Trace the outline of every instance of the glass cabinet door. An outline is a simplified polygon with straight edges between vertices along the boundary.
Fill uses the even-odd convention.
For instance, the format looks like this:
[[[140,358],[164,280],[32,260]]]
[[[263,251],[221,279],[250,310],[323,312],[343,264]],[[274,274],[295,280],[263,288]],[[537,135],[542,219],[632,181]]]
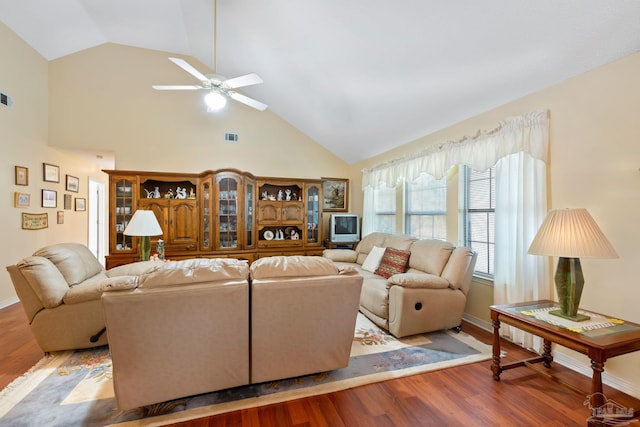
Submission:
[[[124,235],[124,231],[132,217],[134,212],[134,179],[120,178],[116,178],[112,190],[114,201],[111,206],[113,210],[111,214],[114,219],[114,225],[112,229],[114,234],[112,242],[112,252],[134,252],[136,249],[132,236],[128,236]]]
[[[251,181],[247,181],[245,188],[244,200],[245,208],[245,233],[246,237],[245,248],[252,248],[255,246],[254,235],[254,230],[253,226],[254,220],[254,193],[255,183]]]
[[[202,183],[200,192],[202,198],[200,202],[201,204],[201,225],[202,229],[201,242],[201,250],[211,250],[213,243],[213,232],[214,226],[212,223],[212,215],[211,217],[212,208],[213,192],[211,179],[207,179]]]
[[[224,176],[217,179],[217,218],[218,228],[217,245],[219,249],[238,248],[238,221],[239,213],[238,198],[239,178],[231,176]]]
[[[320,244],[321,237],[320,232],[320,224],[321,216],[320,212],[321,194],[320,184],[307,184],[305,187],[306,217],[305,231],[306,235],[305,240],[306,244]]]

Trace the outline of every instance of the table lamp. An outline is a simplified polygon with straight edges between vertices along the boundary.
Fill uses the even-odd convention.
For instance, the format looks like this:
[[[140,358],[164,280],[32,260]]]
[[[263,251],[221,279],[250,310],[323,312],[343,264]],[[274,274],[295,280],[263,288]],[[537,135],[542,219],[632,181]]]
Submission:
[[[577,313],[584,284],[584,280],[580,262],[580,258],[618,258],[617,253],[585,208],[573,209],[550,210],[529,248],[528,253],[538,255],[555,256],[559,257],[554,280],[559,301],[559,309],[549,313],[573,321],[583,321],[589,319],[589,316]]]
[[[149,260],[150,250],[151,249],[150,236],[162,235],[163,232],[152,210],[143,210],[137,209],[122,234],[132,236],[140,236],[140,257],[141,261]]]

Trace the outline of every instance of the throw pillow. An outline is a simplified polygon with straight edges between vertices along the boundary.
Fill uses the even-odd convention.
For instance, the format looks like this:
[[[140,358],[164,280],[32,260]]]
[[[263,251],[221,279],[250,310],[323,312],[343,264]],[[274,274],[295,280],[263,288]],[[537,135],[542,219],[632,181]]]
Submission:
[[[385,278],[388,278],[395,274],[404,273],[411,253],[408,251],[387,247],[378,267],[374,273]]]
[[[385,247],[380,247],[374,246],[369,253],[364,261],[362,265],[362,269],[371,272],[375,272],[379,265],[381,260],[385,253]]]

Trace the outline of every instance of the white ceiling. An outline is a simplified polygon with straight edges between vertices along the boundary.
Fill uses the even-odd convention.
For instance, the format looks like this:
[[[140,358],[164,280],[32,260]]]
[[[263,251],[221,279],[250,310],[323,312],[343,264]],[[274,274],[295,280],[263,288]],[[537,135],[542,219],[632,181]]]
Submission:
[[[358,162],[540,89],[640,50],[640,0],[397,0],[218,0],[217,72],[230,78],[256,71],[264,80],[264,84],[244,89],[244,93],[269,105],[272,111],[349,163]],[[213,68],[213,0],[0,0],[0,20],[49,60],[108,42],[190,55]],[[165,67],[176,67],[168,60]]]

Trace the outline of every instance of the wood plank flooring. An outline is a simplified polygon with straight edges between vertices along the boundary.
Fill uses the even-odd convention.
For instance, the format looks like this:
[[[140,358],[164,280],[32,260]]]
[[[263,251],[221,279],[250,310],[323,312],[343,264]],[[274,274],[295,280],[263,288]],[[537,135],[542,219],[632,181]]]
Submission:
[[[233,426],[254,427],[380,426],[585,426],[590,413],[583,403],[590,386],[590,379],[556,364],[548,372],[561,379],[581,388],[585,393],[576,392],[526,368],[513,369],[503,373],[500,382],[493,381],[490,369],[491,361],[486,361],[359,387],[343,391],[266,406],[242,410],[170,425],[178,427]],[[16,304],[0,310],[0,389],[24,373],[43,356],[31,334],[21,304]],[[640,408],[640,400],[605,386],[605,396],[627,407]],[[508,352],[504,362],[518,360],[531,356],[528,352],[505,341],[502,348]],[[465,323],[462,330],[489,344],[492,336],[487,332]]]

